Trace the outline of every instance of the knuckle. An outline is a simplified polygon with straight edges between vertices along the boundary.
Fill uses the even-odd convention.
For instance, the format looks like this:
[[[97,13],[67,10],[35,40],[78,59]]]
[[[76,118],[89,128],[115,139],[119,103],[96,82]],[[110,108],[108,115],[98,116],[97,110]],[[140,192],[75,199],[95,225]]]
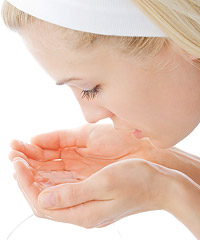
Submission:
[[[69,205],[73,204],[72,205],[78,204],[78,198],[79,200],[78,195],[78,193],[74,187],[69,187],[66,198],[68,199]]]

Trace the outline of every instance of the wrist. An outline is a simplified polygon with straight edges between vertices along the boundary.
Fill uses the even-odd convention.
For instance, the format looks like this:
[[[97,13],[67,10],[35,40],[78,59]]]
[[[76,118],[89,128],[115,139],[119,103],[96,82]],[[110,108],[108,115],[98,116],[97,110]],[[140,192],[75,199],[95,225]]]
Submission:
[[[144,145],[144,149],[145,151],[143,152],[144,156],[142,157],[147,160],[153,162],[171,169],[174,169],[185,174],[189,177],[194,181],[200,185],[200,174],[199,176],[200,170],[200,158],[196,156],[186,152],[174,147],[166,149],[159,149],[155,147],[146,141],[145,141],[143,145]]]
[[[173,199],[174,195],[173,195],[175,191],[177,183],[177,176],[179,173],[178,171],[164,167],[158,164],[154,164],[154,166],[160,173],[158,178],[155,179],[153,189],[155,190],[154,197],[155,200],[154,203],[155,208],[154,206],[155,211],[157,209],[169,211],[171,205],[174,206],[172,199]]]
[[[199,240],[200,238],[200,186],[186,175],[178,172],[174,172],[173,176],[171,179],[171,186],[169,190],[168,200],[168,204],[165,206],[165,210],[166,210],[172,214],[186,226]]]

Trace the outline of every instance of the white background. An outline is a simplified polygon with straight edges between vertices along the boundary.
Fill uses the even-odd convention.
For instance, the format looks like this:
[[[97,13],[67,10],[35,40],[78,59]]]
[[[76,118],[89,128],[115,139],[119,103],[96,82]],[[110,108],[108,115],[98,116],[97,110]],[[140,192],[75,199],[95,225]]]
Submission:
[[[33,213],[19,189],[13,177],[14,168],[8,158],[8,154],[10,150],[9,144],[12,139],[16,138],[28,142],[31,136],[41,133],[60,129],[76,127],[86,123],[78,104],[70,89],[65,86],[56,86],[54,82],[42,69],[29,53],[20,37],[15,33],[8,30],[0,19],[0,151],[1,155],[0,182],[0,239],[4,240],[17,224]],[[110,226],[102,229],[94,229],[88,230],[75,226],[32,217],[16,230],[9,239],[13,240],[36,239],[57,239],[61,240],[66,239],[102,239],[131,239],[144,240],[149,239],[158,240],[162,239],[191,240],[196,238],[188,231],[186,227],[170,214],[164,211],[153,211],[139,214],[125,218]],[[176,145],[178,148],[196,155],[200,155],[199,139],[199,127],[197,127],[188,137]],[[102,123],[112,123],[107,119],[99,122]]]

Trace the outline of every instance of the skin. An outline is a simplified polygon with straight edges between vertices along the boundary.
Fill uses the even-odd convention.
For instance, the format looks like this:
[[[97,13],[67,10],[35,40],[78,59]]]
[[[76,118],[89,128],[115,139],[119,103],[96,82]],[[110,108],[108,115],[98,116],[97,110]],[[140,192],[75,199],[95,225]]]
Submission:
[[[168,203],[169,191],[166,182],[168,182],[169,175],[173,176],[174,172],[172,170],[136,157],[142,155],[142,147],[146,144],[136,139],[129,133],[121,131],[117,131],[110,125],[98,125],[88,124],[79,128],[71,129],[44,134],[36,136],[31,139],[31,144],[24,143],[16,140],[12,141],[11,146],[13,149],[10,154],[10,159],[12,160],[16,170],[15,177],[23,193],[33,210],[36,216],[46,218],[57,221],[67,222],[88,228],[97,227],[102,227],[118,220],[126,216],[145,211],[167,208]],[[42,201],[41,197],[50,192],[55,194],[54,200]],[[56,199],[56,203],[52,206],[49,205]],[[123,144],[119,143],[118,138],[121,138]],[[165,184],[165,189],[159,188]],[[64,177],[61,181],[59,176]],[[105,132],[102,137],[102,130]],[[60,159],[60,161],[55,161],[55,159]]]
[[[119,161],[119,160],[141,157],[148,157],[144,155],[144,148],[148,143],[143,139],[143,143],[134,138],[131,133],[115,130],[112,125],[109,124],[105,125],[89,124],[82,127],[71,130],[70,129],[57,131],[39,136],[32,139],[31,144],[24,143],[17,140],[12,141],[11,146],[14,150],[10,154],[10,158],[11,160],[17,157],[23,157],[29,165],[38,171],[43,171],[39,174],[44,176],[44,170],[52,179],[52,174],[50,171],[61,173],[65,172],[66,176],[70,171],[72,180],[74,178],[78,181],[85,179],[99,170],[108,165]],[[60,145],[58,139],[62,137],[62,142]],[[65,179],[69,182],[68,178],[64,176]],[[55,159],[59,159],[62,161],[55,161]],[[118,141],[120,137],[121,142]]]
[[[66,84],[71,88],[80,105],[86,120],[90,123],[94,123],[105,118],[110,118],[113,122],[115,128],[130,131],[137,129],[142,130],[142,137],[149,137],[152,144],[159,148],[167,148],[171,147],[187,136],[199,123],[200,119],[200,70],[194,67],[190,62],[195,59],[187,53],[185,59],[180,55],[181,49],[176,45],[171,43],[165,46],[159,54],[149,61],[142,61],[142,65],[135,57],[128,57],[123,55],[109,45],[104,44],[88,49],[77,51],[73,51],[63,43],[62,35],[62,31],[58,31],[57,27],[47,22],[45,27],[37,27],[33,25],[25,31],[21,30],[20,34],[24,41],[30,52],[47,73],[59,84],[63,80],[75,76],[79,77],[82,80],[73,80]],[[98,84],[100,88],[98,95],[89,99],[80,97],[83,90],[93,90]],[[162,67],[162,71],[156,71],[158,65]]]
[[[199,174],[200,170],[200,159],[196,157],[183,152],[175,148],[164,150],[166,149],[157,149],[151,144],[147,138],[137,140],[130,132],[122,131],[116,131],[111,124],[87,124],[78,128],[72,129],[61,130],[36,136],[31,139],[31,144],[25,143],[14,139],[11,144],[12,150],[9,156],[12,161],[17,157],[21,157],[37,172],[35,178],[36,182],[45,182],[44,186],[48,184],[53,185],[70,181],[75,182],[83,180],[95,173],[104,167],[113,163],[127,159],[138,158],[147,160],[150,162],[154,163],[183,172],[197,183],[200,184],[200,178]],[[60,161],[55,161],[56,159],[60,159]]]
[[[16,179],[20,187],[36,216],[58,221],[75,224],[87,228],[102,227],[106,224],[110,224],[122,218],[136,213],[158,209],[160,209],[160,204],[156,204],[156,201],[162,203],[162,208],[166,202],[166,191],[162,193],[154,189],[154,195],[151,195],[147,190],[152,183],[157,184],[154,180],[156,175],[158,180],[164,184],[164,180],[162,171],[159,172],[159,166],[157,170],[155,166],[144,160],[125,160],[109,165],[88,178],[79,183],[67,183],[52,187],[47,190],[41,195],[40,192],[41,192],[39,184],[34,181],[34,171],[20,158],[15,158],[14,162],[14,166],[16,170]],[[47,195],[48,201],[45,200],[44,195],[53,192],[53,196]]]
[[[200,237],[199,215],[194,213],[199,213],[200,187],[197,183],[200,183],[199,173],[200,169],[200,162],[198,158],[180,151],[174,148],[167,150],[159,150],[152,145],[147,138],[139,140],[135,139],[129,132],[123,131],[116,131],[111,124],[103,125],[91,124],[87,124],[78,128],[57,131],[43,134],[36,136],[31,139],[31,145],[17,140],[12,141],[11,146],[13,149],[10,154],[10,159],[12,160],[16,170],[15,176],[20,188],[33,210],[36,216],[57,221],[67,222],[87,228],[100,227],[104,227],[126,216],[145,211],[160,209],[166,210],[170,212],[186,225],[199,239]],[[55,194],[53,199],[48,197],[45,201],[41,201],[47,192]],[[141,157],[149,160],[141,159]]]
[[[188,202],[182,201],[182,209],[195,199],[199,199],[199,185],[182,172],[185,171],[192,177],[192,167],[188,173],[181,162],[177,160],[175,169],[184,171],[174,171],[169,164],[165,167],[161,160],[163,156],[165,164],[167,154],[161,155],[158,148],[164,149],[172,146],[189,134],[199,123],[200,113],[199,109],[200,93],[199,70],[189,63],[194,58],[188,54],[187,59],[180,56],[181,50],[174,44],[169,44],[155,57],[150,61],[139,62],[133,57],[126,57],[107,45],[102,45],[92,49],[75,52],[67,48],[63,49],[63,42],[59,31],[56,32],[50,24],[48,30],[37,28],[33,25],[27,32],[21,30],[20,34],[31,53],[52,78],[59,84],[65,79],[76,75],[82,80],[74,80],[68,83],[79,103],[86,119],[89,123],[94,123],[101,119],[110,117],[118,131],[105,126],[99,131],[98,126],[87,125],[85,128],[74,131],[64,131],[37,136],[31,140],[31,144],[26,144],[16,140],[12,142],[10,158],[13,162],[16,170],[16,179],[21,189],[33,210],[37,216],[51,219],[57,221],[68,222],[85,227],[103,227],[126,216],[140,212],[158,209],[163,209],[171,212],[187,225],[200,238],[199,227],[197,223],[199,218],[194,219],[192,212],[198,212],[198,208],[188,210],[187,217],[191,214],[190,223],[187,223],[184,213],[175,211],[170,203],[176,206],[178,202],[174,191],[179,192],[189,186],[192,190],[192,199]],[[100,85],[99,95],[93,99],[83,99],[79,94],[84,90],[90,90]],[[149,137],[137,141],[132,134],[132,129],[141,129],[144,137]],[[54,193],[52,198],[42,199],[46,193]],[[162,65],[162,71],[156,71],[157,64]],[[186,190],[182,196],[186,196]],[[119,143],[118,139],[124,140]],[[198,178],[194,179],[199,182]]]

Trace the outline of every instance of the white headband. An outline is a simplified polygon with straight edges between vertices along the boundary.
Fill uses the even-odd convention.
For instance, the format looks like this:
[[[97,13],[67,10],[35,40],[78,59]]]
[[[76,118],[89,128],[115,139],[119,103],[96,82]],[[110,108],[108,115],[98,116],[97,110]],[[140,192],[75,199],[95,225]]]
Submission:
[[[42,20],[61,26],[80,31],[106,35],[125,36],[152,37],[166,37],[166,35],[145,15],[135,5],[131,0],[8,0],[11,4],[20,10]]]

